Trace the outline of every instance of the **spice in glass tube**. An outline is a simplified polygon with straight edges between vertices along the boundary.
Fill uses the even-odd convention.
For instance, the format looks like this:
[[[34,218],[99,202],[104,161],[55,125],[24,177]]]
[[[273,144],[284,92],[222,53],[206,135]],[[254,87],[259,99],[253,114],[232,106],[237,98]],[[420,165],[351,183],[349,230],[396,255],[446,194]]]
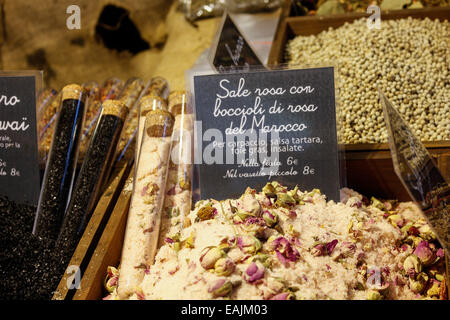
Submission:
[[[145,132],[143,138],[140,155],[136,165],[136,170],[133,188],[133,192],[128,217],[122,253],[121,268],[121,274],[118,286],[118,293],[123,298],[127,297],[134,293],[143,277],[145,272],[153,262],[157,247],[166,182],[168,170],[171,145],[171,139],[174,122],[174,117],[166,110],[152,110],[146,115]]]
[[[162,212],[160,234],[158,247],[162,246],[165,240],[168,236],[168,232],[171,226],[176,225],[180,225],[180,233],[182,228],[190,226],[190,220],[186,217],[190,212],[192,205],[192,181],[193,129],[193,115],[187,111],[186,104],[185,91],[177,91],[171,93],[168,98],[169,110],[175,117],[175,121],[173,133],[171,158],[166,186],[166,193],[164,201],[164,207]]]
[[[86,226],[98,200],[102,187],[106,182],[112,167],[112,160],[128,109],[124,104],[117,100],[106,100],[103,104],[103,109],[99,120],[77,178],[74,189],[63,223],[56,246],[58,251],[65,252],[70,257],[78,242]]]
[[[139,119],[137,125],[137,146],[136,159],[139,155],[139,150],[142,142],[142,138],[144,130],[146,120],[146,116],[149,111],[154,110],[167,110],[167,105],[165,100],[160,97],[152,95],[147,95],[140,99],[138,111],[139,113]]]
[[[33,229],[33,233],[41,238],[56,239],[70,194],[77,162],[77,151],[82,131],[85,102],[85,95],[81,86],[74,84],[64,86],[61,96],[61,104],[55,129],[55,132],[45,171],[37,210]]]

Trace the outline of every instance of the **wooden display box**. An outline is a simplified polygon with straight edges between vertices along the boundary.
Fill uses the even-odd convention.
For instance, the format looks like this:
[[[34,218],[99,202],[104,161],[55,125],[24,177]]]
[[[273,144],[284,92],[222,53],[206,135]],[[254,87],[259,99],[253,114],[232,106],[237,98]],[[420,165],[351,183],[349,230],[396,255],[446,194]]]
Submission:
[[[388,144],[346,144],[345,151],[347,178],[347,185],[364,194],[377,196],[383,198],[396,198],[400,200],[408,200],[409,196],[394,172]],[[315,35],[330,28],[336,28],[353,21],[371,15],[364,13],[351,13],[321,16],[313,16],[291,17],[291,1],[288,0],[284,3],[267,64],[275,67],[286,62],[285,49],[288,41],[299,35]],[[450,6],[424,9],[412,9],[396,11],[386,11],[381,13],[381,20],[392,20],[410,17],[415,18],[426,18],[444,20],[450,18]],[[450,181],[450,141],[424,143],[435,160],[442,174]]]

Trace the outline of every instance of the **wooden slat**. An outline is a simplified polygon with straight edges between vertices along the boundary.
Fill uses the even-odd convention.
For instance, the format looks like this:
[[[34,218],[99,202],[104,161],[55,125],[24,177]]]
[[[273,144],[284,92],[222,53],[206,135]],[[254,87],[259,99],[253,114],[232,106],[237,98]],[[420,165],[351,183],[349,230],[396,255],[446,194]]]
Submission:
[[[117,266],[120,260],[121,252],[130,202],[131,196],[131,189],[128,184],[131,184],[134,170],[132,169],[113,211],[95,250],[83,276],[81,281],[80,288],[76,292],[73,298],[75,300],[97,300],[102,297],[103,281],[106,274],[106,270],[108,266]]]
[[[112,175],[113,179],[100,199],[92,215],[80,241],[70,261],[69,266],[80,266],[81,276],[85,268],[100,236],[109,214],[111,211],[118,197],[128,171],[126,163],[123,163],[123,165],[115,169]],[[72,275],[66,272],[62,278],[55,293],[54,292],[53,300],[63,300],[68,298],[75,292],[68,290],[67,283],[68,279]]]

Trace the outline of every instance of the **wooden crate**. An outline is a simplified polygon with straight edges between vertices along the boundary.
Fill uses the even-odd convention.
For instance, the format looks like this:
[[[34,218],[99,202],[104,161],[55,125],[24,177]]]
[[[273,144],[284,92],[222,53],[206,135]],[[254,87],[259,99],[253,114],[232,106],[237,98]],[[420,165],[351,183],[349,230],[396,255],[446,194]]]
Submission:
[[[370,16],[370,14],[362,13],[351,13],[331,15],[294,17],[289,16],[290,6],[284,6],[269,55],[268,62],[268,66],[276,66],[286,62],[285,57],[285,49],[288,41],[299,35],[305,36],[318,34],[323,31],[328,30],[328,27],[337,28],[343,25],[347,22],[349,23],[361,18]],[[450,19],[450,7],[444,7],[420,9],[413,9],[394,11],[385,11],[381,13],[381,20],[392,20],[401,19],[409,17],[416,18],[426,18],[443,20]]]
[[[348,186],[364,194],[378,196],[384,198],[394,197],[400,200],[409,200],[409,196],[394,172],[388,144],[346,144],[345,151],[347,178]],[[299,35],[315,35],[331,27],[336,28],[353,21],[371,15],[364,13],[350,13],[333,15],[315,16],[291,17],[291,1],[285,1],[269,56],[268,66],[277,66],[286,62],[285,57],[285,49],[288,41]],[[381,13],[381,20],[390,20],[410,17],[415,18],[426,18],[444,20],[450,18],[450,7],[442,7],[440,8],[414,9],[395,11],[386,11]],[[436,161],[439,168],[448,181],[450,181],[450,141],[424,143],[432,156]]]

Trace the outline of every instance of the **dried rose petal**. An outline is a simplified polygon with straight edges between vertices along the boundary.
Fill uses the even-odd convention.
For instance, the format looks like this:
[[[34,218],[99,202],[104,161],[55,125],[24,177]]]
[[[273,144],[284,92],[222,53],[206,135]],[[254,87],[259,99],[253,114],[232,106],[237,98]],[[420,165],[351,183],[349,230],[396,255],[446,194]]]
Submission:
[[[281,293],[274,296],[269,299],[270,300],[287,300],[290,294],[291,293],[287,292],[285,293]]]
[[[263,265],[259,263],[251,262],[247,269],[246,269],[244,277],[247,282],[250,283],[254,283],[264,277],[265,269]]]
[[[266,226],[266,224],[263,218],[250,216],[250,217],[247,218],[244,223],[247,225],[255,224],[256,225],[262,226]]]
[[[326,244],[326,247],[328,255],[331,255],[334,249],[338,243],[338,240],[336,239]]]
[[[140,300],[145,300],[145,296],[143,292],[141,291],[136,291],[137,298]]]

